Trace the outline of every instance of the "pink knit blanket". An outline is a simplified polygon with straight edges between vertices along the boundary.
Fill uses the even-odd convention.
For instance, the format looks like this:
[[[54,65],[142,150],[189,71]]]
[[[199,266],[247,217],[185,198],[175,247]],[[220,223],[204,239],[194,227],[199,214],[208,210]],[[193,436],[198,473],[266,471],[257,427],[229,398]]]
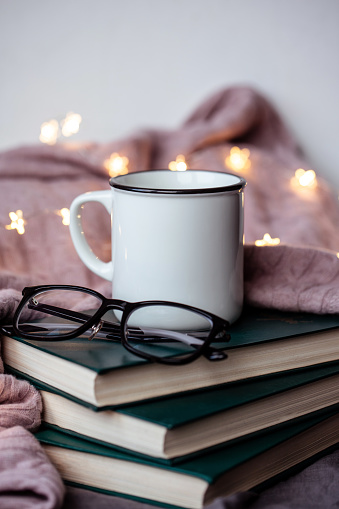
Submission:
[[[49,146],[41,145],[18,148],[0,154],[0,320],[9,320],[21,295],[22,288],[30,284],[59,283],[89,286],[109,296],[110,284],[91,273],[80,261],[73,247],[67,227],[61,223],[60,209],[69,207],[72,200],[82,192],[108,188],[109,175],[104,163],[113,152],[128,157],[128,172],[164,168],[180,154],[184,155],[189,168],[226,171],[244,176],[248,183],[245,192],[245,299],[248,304],[284,310],[329,313],[339,313],[339,210],[337,197],[321,176],[321,168],[316,168],[317,180],[314,185],[304,187],[293,178],[297,169],[311,169],[294,139],[271,104],[252,89],[239,87],[223,90],[206,100],[178,129],[170,131],[156,130],[139,131],[124,139],[105,143],[86,143]],[[0,433],[0,440],[7,444],[7,453],[20,468],[18,447],[22,447],[22,455],[35,466],[36,447],[23,429],[34,429],[40,418],[39,396],[32,389],[19,387],[18,382],[7,375],[0,375],[3,398],[0,410],[0,428],[12,428]],[[26,488],[10,474],[12,462],[2,463],[0,451],[0,494],[7,489],[14,495],[16,490],[31,489],[31,497],[36,498],[32,507],[59,507],[63,491],[52,465],[45,470],[48,495],[41,495],[34,481]],[[85,213],[85,228],[96,253],[106,262],[110,256],[110,228],[108,214],[102,209],[93,207],[93,214]],[[22,236],[16,229],[10,229],[11,219],[8,213],[22,210],[25,232]],[[263,239],[265,234],[281,242],[276,245],[255,246],[255,241]],[[25,464],[19,477],[30,479]],[[248,160],[237,170],[241,157]]]

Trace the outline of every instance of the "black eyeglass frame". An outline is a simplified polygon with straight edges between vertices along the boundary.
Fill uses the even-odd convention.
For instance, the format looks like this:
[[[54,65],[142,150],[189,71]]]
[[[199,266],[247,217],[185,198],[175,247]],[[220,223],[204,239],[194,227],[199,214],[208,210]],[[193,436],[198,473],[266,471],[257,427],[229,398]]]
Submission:
[[[82,293],[86,293],[95,297],[102,302],[97,311],[89,317],[86,315],[87,320],[74,331],[66,333],[61,336],[53,338],[53,341],[63,341],[74,339],[83,334],[91,328],[98,326],[103,315],[108,311],[114,309],[118,310],[122,312],[120,323],[117,327],[119,328],[121,344],[129,351],[135,355],[153,362],[174,365],[181,365],[189,363],[193,361],[202,355],[211,361],[220,360],[227,358],[224,348],[219,349],[210,347],[211,342],[216,339],[218,335],[222,334],[223,343],[230,340],[230,335],[228,332],[229,322],[209,312],[184,304],[158,300],[134,302],[133,303],[117,299],[109,299],[96,291],[85,287],[70,285],[40,285],[36,286],[26,287],[21,291],[23,296],[15,312],[13,319],[13,330],[15,335],[24,339],[39,341],[47,340],[41,336],[35,336],[32,334],[26,334],[18,329],[18,321],[22,310],[33,296],[37,293],[58,290],[67,290]],[[172,306],[194,312],[203,316],[211,323],[212,327],[207,337],[203,339],[203,344],[192,353],[182,357],[170,358],[161,358],[135,349],[131,346],[126,338],[126,328],[128,319],[132,312],[143,307],[160,305],[163,306]],[[56,308],[58,312],[57,316],[76,321],[83,321],[85,318],[81,318],[81,313],[74,312],[63,308]],[[101,330],[111,331],[115,329],[114,324],[108,323]]]

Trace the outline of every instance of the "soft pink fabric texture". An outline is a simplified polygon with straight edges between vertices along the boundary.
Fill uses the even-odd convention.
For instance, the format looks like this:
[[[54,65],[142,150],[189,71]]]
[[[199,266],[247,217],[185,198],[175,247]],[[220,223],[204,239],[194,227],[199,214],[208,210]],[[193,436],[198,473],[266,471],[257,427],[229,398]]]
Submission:
[[[20,426],[15,426],[7,429],[0,431],[0,507],[4,509],[53,509],[61,507],[64,494],[64,486],[55,468],[50,462],[38,442],[31,433]]]
[[[27,382],[22,380],[18,380],[11,375],[2,374],[0,377],[0,429],[15,426],[22,426],[28,430],[35,431],[39,426],[41,422],[41,417],[42,405],[39,392]]]
[[[4,509],[56,509],[61,507],[64,495],[64,486],[58,473],[45,454],[39,443],[29,431],[37,430],[41,422],[42,401],[39,392],[26,381],[19,380],[10,375],[3,374],[3,367],[1,362],[0,373],[0,507]]]
[[[56,211],[69,206],[74,198],[82,192],[109,188],[108,173],[103,164],[113,151],[129,157],[129,172],[165,168],[179,154],[185,155],[189,168],[226,171],[225,160],[234,145],[250,150],[251,168],[241,173],[248,182],[245,193],[245,301],[253,305],[285,310],[330,313],[339,313],[339,212],[337,198],[321,176],[321,168],[317,168],[318,184],[315,189],[294,189],[290,182],[297,168],[310,169],[295,141],[270,103],[254,90],[244,87],[234,87],[215,94],[205,101],[178,129],[170,131],[156,130],[140,131],[125,139],[106,143],[87,143],[50,146],[37,145],[10,150],[0,154],[0,320],[9,321],[21,296],[21,289],[26,285],[62,283],[89,286],[110,296],[110,284],[91,273],[80,261],[73,247],[68,230],[62,223]],[[39,422],[41,403],[36,391],[7,375],[0,375],[1,401],[0,426],[11,428],[0,432],[0,495],[2,507],[40,508],[60,507],[63,491],[60,479],[32,435],[22,427],[33,430]],[[99,257],[106,261],[110,258],[110,230],[109,217],[104,209],[93,205],[90,212],[84,209],[85,232]],[[22,209],[27,231],[22,235],[5,227],[10,223],[9,212]],[[253,243],[266,233],[281,239],[279,246],[257,247]]]
[[[175,131],[150,130],[138,132],[125,139],[102,144],[90,143],[86,144],[47,146],[39,145],[15,149],[0,154],[0,182],[1,188],[0,221],[3,230],[0,241],[0,317],[6,318],[12,315],[23,285],[44,283],[71,283],[92,287],[110,295],[110,285],[87,270],[80,261],[73,247],[68,231],[54,211],[69,206],[74,197],[85,191],[109,188],[108,173],[102,163],[113,151],[129,157],[129,172],[168,167],[168,163],[180,153],[184,154],[190,168],[226,171],[225,159],[234,145],[250,148],[251,169],[241,172],[248,182],[245,193],[245,297],[247,302],[256,305],[288,310],[338,313],[339,309],[339,214],[337,197],[321,177],[321,168],[317,168],[318,184],[315,189],[294,189],[290,182],[296,169],[309,167],[296,143],[271,104],[254,90],[244,87],[235,87],[218,92],[208,99]],[[106,261],[110,256],[110,228],[108,215],[101,207],[93,205],[85,218],[88,236],[98,255]],[[21,209],[26,220],[26,233],[21,236],[14,230],[4,230],[10,222],[8,213]],[[254,240],[262,238],[265,233],[282,240],[278,247],[253,247]]]

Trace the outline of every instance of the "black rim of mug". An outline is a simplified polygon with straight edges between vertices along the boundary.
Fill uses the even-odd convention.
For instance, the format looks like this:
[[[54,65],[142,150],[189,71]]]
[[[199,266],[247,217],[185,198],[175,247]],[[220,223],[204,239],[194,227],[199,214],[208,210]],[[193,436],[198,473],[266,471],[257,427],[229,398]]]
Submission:
[[[141,174],[157,172],[164,172],[172,173],[171,170],[159,169],[157,170],[148,170],[140,172],[134,172],[127,175],[121,175],[110,179],[109,184],[114,188],[126,191],[150,194],[166,194],[175,195],[198,194],[232,193],[236,192],[240,193],[246,185],[246,180],[242,177],[224,172],[213,171],[213,173],[217,173],[221,175],[227,175],[237,178],[239,183],[215,187],[201,188],[169,189],[159,188],[158,189],[147,187],[141,187],[119,182],[136,174]],[[209,172],[209,170],[187,170],[191,173]]]

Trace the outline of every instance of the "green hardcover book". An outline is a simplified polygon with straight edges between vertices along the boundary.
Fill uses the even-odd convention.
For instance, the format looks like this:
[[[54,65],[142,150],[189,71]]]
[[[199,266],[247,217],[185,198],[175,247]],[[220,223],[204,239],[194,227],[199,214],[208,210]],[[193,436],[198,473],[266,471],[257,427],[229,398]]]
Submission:
[[[326,316],[274,312],[255,309],[246,309],[240,320],[231,327],[231,340],[227,347],[228,359],[212,363],[203,357],[185,366],[171,366],[148,362],[129,353],[119,344],[96,338],[89,344],[87,339],[81,338],[74,340],[59,342],[43,341],[27,341],[10,337],[10,327],[3,328],[2,347],[2,355],[5,364],[88,403],[100,407],[122,404],[221,384],[247,378],[339,360],[338,340],[339,336],[339,316],[334,315]]]
[[[150,459],[140,458],[52,430],[43,430],[36,434],[47,454],[65,481],[97,490],[147,500],[156,503],[195,509],[200,509],[218,497],[230,495],[236,492],[250,489],[327,450],[338,443],[339,415],[334,409],[331,413],[312,414],[306,419],[300,419],[251,435],[244,439],[232,441],[223,447],[218,447],[201,456],[189,457],[180,463],[172,465],[156,463]]]
[[[339,362],[263,376],[254,379],[230,383],[205,390],[170,396],[165,399],[152,400],[115,409],[96,411],[78,402],[72,401],[59,392],[30,378],[29,380],[41,391],[43,403],[43,421],[66,432],[104,443],[111,446],[123,448],[142,454],[165,460],[180,457],[298,417],[339,403]]]

